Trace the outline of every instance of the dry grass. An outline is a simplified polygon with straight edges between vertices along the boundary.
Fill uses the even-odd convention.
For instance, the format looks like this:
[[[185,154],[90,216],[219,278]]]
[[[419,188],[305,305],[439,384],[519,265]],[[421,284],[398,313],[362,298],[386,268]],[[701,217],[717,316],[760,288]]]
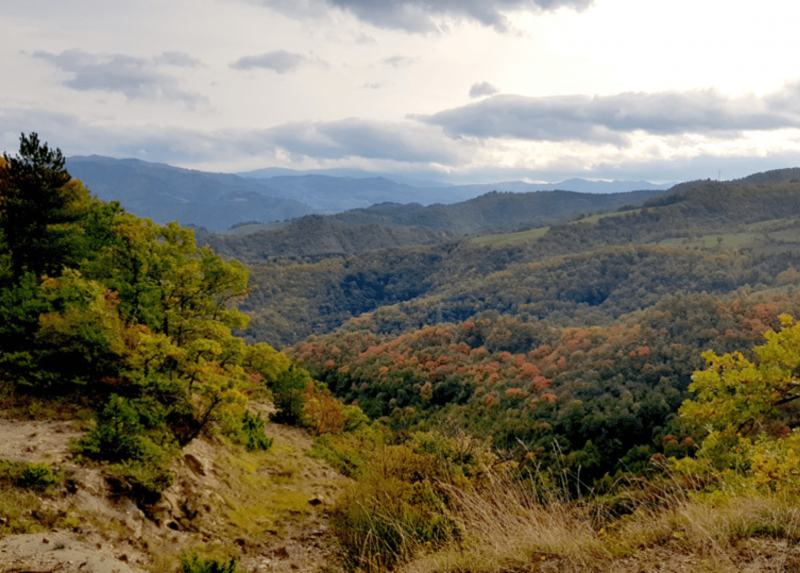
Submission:
[[[402,570],[406,573],[494,573],[548,571],[637,573],[648,571],[702,571],[720,573],[800,570],[800,552],[794,548],[800,540],[800,500],[769,495],[688,496],[678,489],[651,490],[644,496],[638,495],[634,512],[621,518],[612,517],[607,507],[598,502],[571,502],[554,498],[543,503],[518,484],[499,483],[485,491],[454,491],[458,520],[463,532],[463,538],[407,564]]]

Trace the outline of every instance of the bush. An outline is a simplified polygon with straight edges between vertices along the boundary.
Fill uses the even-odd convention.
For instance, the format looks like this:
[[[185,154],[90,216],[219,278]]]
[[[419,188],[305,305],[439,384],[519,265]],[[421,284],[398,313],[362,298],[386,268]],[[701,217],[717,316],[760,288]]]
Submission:
[[[105,476],[113,492],[117,495],[123,495],[130,498],[139,505],[144,506],[153,505],[160,500],[162,492],[170,487],[174,480],[174,476],[169,469],[157,463],[147,462],[129,461],[113,465],[106,468]]]
[[[113,394],[105,408],[99,413],[97,427],[77,443],[77,451],[91,458],[119,462],[126,460],[152,460],[162,457],[164,453],[162,448],[155,444],[151,439],[144,435],[145,428],[141,421],[139,412],[131,401]]]
[[[180,558],[181,564],[181,573],[237,573],[236,566],[237,562],[236,558],[231,558],[227,560],[216,558],[200,558],[195,552],[190,555],[182,554]]]
[[[28,464],[15,481],[17,486],[26,489],[45,490],[62,482],[61,476],[50,467],[44,464]]]
[[[343,404],[332,396],[330,390],[321,383],[310,380],[302,393],[303,409],[303,422],[315,435],[328,434],[339,434],[343,431],[345,422],[343,415]]]
[[[359,478],[367,467],[370,460],[375,451],[384,441],[382,434],[371,427],[367,427],[356,432],[337,435],[326,434],[319,436],[315,439],[309,455],[313,457],[325,460],[336,471],[348,477]]]
[[[277,411],[273,416],[274,421],[290,425],[301,426],[304,420],[304,412],[303,393],[311,379],[309,375],[305,370],[293,366],[289,369],[282,372],[272,387],[273,398]]]
[[[356,568],[376,571],[386,569],[413,558],[421,546],[436,547],[460,537],[459,527],[449,511],[439,481],[429,477],[438,474],[435,456],[416,452],[407,445],[386,447],[375,456],[357,485],[338,499],[332,515],[332,526],[349,564]]]
[[[5,460],[0,460],[0,483],[5,483],[19,488],[43,491],[63,483],[65,478],[63,472],[56,470],[45,464],[38,463],[16,462]]]
[[[266,436],[264,430],[266,422],[258,413],[253,414],[245,410],[241,416],[237,416],[232,420],[228,421],[225,433],[236,443],[243,446],[249,451],[265,451],[270,449],[274,443],[274,439]]]

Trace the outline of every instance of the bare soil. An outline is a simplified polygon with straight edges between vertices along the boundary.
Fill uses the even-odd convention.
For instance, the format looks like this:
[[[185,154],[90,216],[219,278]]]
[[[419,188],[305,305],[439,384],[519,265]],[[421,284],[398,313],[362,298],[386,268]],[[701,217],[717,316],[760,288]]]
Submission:
[[[268,423],[266,433],[276,441],[270,451],[252,454],[219,440],[197,439],[184,449],[172,469],[176,479],[157,506],[140,508],[128,499],[112,496],[101,470],[75,465],[69,443],[83,434],[74,422],[0,419],[0,459],[51,464],[71,474],[75,492],[40,500],[43,508],[68,514],[76,526],[69,530],[13,535],[0,539],[0,572],[138,573],[142,571],[176,571],[181,552],[236,556],[241,569],[257,572],[294,571],[305,573],[335,569],[332,539],[328,525],[328,513],[332,502],[349,481],[325,464],[306,455],[314,440],[302,430]]]

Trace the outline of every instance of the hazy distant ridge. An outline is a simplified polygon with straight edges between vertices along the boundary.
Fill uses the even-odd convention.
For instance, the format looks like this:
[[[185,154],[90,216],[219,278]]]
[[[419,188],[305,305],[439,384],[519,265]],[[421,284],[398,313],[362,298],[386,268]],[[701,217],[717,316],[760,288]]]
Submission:
[[[367,209],[374,205],[390,202],[425,206],[446,205],[464,202],[493,191],[521,193],[558,190],[597,194],[622,193],[632,191],[657,191],[663,187],[645,182],[594,182],[574,179],[556,184],[534,184],[517,181],[492,184],[452,185],[414,179],[407,176],[396,176],[400,181],[393,180],[391,173],[380,176],[354,170],[340,171],[352,176],[335,176],[318,173],[306,173],[272,169],[259,171],[274,175],[259,179],[231,174],[201,172],[133,159],[116,159],[98,156],[78,157],[67,159],[67,167],[72,175],[81,179],[94,194],[106,201],[117,200],[129,211],[162,223],[176,220],[185,225],[194,225],[216,231],[225,230],[238,223],[257,221],[265,223],[295,218],[314,213],[337,213],[355,209]],[[458,232],[469,232],[486,224],[494,227],[494,222],[473,221],[465,225],[458,224],[432,225],[420,220],[408,220],[398,224],[431,226]],[[579,210],[599,208],[588,203]]]
[[[237,223],[254,220],[267,222],[294,218],[316,212],[313,208],[291,198],[277,197],[262,183],[229,174],[209,173],[131,159],[120,160],[97,156],[67,158],[67,169],[75,177],[80,178],[93,194],[106,201],[119,201],[125,209],[139,216],[151,218],[159,224],[176,220],[185,225],[191,224],[214,230],[225,230]]]

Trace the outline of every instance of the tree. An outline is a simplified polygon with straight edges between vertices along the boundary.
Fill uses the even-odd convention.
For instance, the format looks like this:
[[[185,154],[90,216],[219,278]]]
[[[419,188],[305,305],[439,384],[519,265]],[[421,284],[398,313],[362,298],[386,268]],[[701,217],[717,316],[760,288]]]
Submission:
[[[775,430],[776,426],[799,426],[800,419],[787,407],[800,398],[800,324],[794,324],[792,317],[783,314],[780,319],[784,327],[780,332],[765,332],[766,344],[754,349],[756,360],[751,362],[739,352],[719,356],[711,351],[702,354],[707,362],[707,369],[695,373],[689,390],[696,393],[696,397],[684,403],[680,411],[681,415],[698,427],[711,429],[729,437],[740,435],[752,435]]]
[[[68,207],[73,198],[65,187],[72,179],[65,168],[65,161],[60,149],[51,150],[47,144],[41,144],[36,132],[27,137],[21,134],[19,154],[13,158],[4,153],[4,161],[0,168],[0,225],[11,256],[11,265],[18,276],[25,270],[37,273],[58,271],[69,232],[67,225],[75,219],[75,215],[69,211]]]
[[[800,420],[791,406],[800,398],[800,327],[789,315],[781,315],[783,329],[779,332],[766,332],[767,343],[754,349],[756,360],[751,362],[740,353],[719,356],[712,352],[704,353],[709,368],[695,373],[689,389],[698,395],[692,400],[686,401],[680,409],[681,417],[706,435],[695,459],[672,460],[673,469],[690,474],[721,470],[723,479],[735,476],[755,488],[777,489],[796,488],[800,483]]]

